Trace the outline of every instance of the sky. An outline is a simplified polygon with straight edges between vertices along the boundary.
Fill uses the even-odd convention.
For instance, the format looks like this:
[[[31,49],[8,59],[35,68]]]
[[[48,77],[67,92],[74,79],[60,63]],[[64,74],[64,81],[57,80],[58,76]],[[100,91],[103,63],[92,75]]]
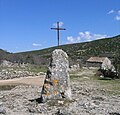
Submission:
[[[6,50],[6,51],[15,53],[16,52],[22,52],[36,50],[44,49],[45,48],[57,46],[57,32],[54,30],[49,29],[52,28],[56,27],[56,22],[60,22],[60,27],[62,28],[66,28],[66,30],[64,30],[60,31],[60,45],[85,42],[99,39],[104,38],[115,36],[120,34],[120,0],[0,0],[0,49]]]

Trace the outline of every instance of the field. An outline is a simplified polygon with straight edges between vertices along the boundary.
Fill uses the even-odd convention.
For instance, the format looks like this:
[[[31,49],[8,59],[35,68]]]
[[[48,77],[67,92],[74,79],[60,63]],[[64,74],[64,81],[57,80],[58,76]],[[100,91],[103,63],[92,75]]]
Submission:
[[[30,77],[24,78],[19,78],[11,80],[1,80],[0,83],[0,109],[1,113],[8,115],[60,115],[110,115],[119,115],[120,113],[120,80],[100,80],[98,76],[96,76],[96,69],[92,69],[84,68],[77,72],[70,73],[71,82],[72,94],[72,100],[68,101],[64,100],[49,100],[45,103],[38,103],[38,101],[37,101],[40,97],[41,90],[45,76]]]

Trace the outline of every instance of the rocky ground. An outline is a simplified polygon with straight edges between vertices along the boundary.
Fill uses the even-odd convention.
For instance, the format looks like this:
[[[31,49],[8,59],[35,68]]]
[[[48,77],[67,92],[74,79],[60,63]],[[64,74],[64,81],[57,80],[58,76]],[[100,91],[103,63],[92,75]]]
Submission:
[[[31,76],[35,77],[33,76],[45,75],[45,73],[43,72],[38,72],[40,68],[38,67],[34,67],[34,65],[28,64],[23,64],[19,66],[18,65],[17,63],[13,63],[9,62],[10,63],[12,64],[9,64],[5,65],[4,63],[0,64],[0,80],[4,80],[18,78]],[[34,68],[37,68],[35,71]]]
[[[11,115],[120,115],[120,81],[118,80],[100,80],[94,76],[95,72],[95,70],[84,69],[77,74],[78,75],[72,74],[71,78],[72,96],[72,100],[50,100],[45,103],[39,103],[39,99],[41,90],[42,87],[35,85],[22,85],[1,87],[0,90],[0,114]]]

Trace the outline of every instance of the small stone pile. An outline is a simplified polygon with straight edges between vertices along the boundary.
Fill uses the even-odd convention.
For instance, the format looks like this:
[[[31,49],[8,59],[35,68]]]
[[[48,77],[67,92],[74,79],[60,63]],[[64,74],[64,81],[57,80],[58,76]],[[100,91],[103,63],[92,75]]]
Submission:
[[[60,49],[57,49],[53,51],[51,60],[44,83],[41,94],[41,101],[44,102],[48,100],[46,99],[63,99],[61,98],[71,99],[71,95],[70,80],[68,72],[69,68],[69,66],[68,55],[64,51]]]
[[[73,64],[75,65],[71,65],[69,69],[70,72],[75,72],[80,70],[80,65],[78,64]]]
[[[3,60],[0,62],[0,80],[4,80],[18,78],[23,77],[34,76],[45,75],[45,73],[41,72],[37,73],[39,72],[34,72],[30,71],[30,68],[33,66],[29,64],[21,64],[20,67],[18,63],[13,63],[9,61]]]
[[[22,70],[11,70],[13,71],[6,69],[8,70],[4,69],[2,71],[1,69],[0,76],[0,80],[12,79],[17,78],[31,76],[35,76],[38,74],[35,74],[35,73]]]

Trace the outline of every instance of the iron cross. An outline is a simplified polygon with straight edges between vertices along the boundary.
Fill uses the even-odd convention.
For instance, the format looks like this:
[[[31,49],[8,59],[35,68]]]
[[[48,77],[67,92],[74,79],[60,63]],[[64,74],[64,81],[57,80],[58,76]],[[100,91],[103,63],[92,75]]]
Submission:
[[[58,48],[60,44],[59,45],[60,39],[60,32],[58,31],[63,30],[67,30],[64,28],[60,28],[59,26],[59,22],[57,22],[57,27],[55,28],[50,28],[56,30],[57,30],[58,43]]]

